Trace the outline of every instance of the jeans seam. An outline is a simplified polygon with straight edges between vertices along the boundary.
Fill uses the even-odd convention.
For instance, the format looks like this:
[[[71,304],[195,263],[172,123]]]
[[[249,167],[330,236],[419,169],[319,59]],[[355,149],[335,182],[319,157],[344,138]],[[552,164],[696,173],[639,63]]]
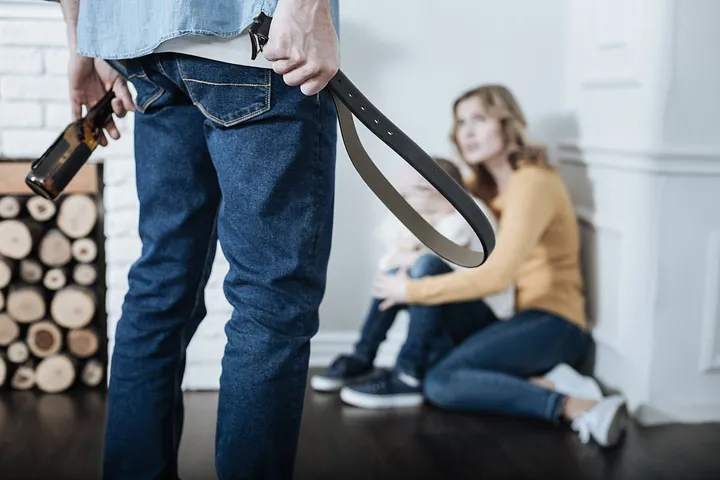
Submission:
[[[160,56],[156,55],[155,58],[158,69],[168,78],[170,78],[170,77],[162,64],[162,60],[161,60]]]
[[[148,76],[144,66],[142,60],[138,60],[139,66],[141,73],[135,73],[131,74],[127,72],[127,67],[126,70],[125,75],[123,75],[127,82],[133,83],[133,79],[143,80],[149,83],[158,89],[156,92],[141,104],[136,105],[136,110],[141,113],[145,113],[148,107],[164,93],[165,93],[165,89],[151,80]]]
[[[271,86],[267,83],[262,84],[250,83],[223,83],[206,81],[192,78],[188,77],[182,79],[186,82],[190,82],[197,83],[214,86],[225,86],[248,87],[267,87]]]
[[[313,179],[316,186],[320,183],[319,180],[320,158],[321,158],[320,149],[321,142],[320,139],[323,133],[322,124],[322,107],[321,102],[316,102],[317,108],[317,135],[315,136],[314,157],[314,168]],[[315,227],[310,251],[308,261],[312,264],[315,259],[317,251],[317,244],[320,233],[320,223],[318,220]],[[314,215],[318,215],[320,208],[320,204],[319,195],[313,195],[313,205]]]
[[[138,106],[138,110],[142,113],[144,113],[151,104],[153,102],[162,95],[165,91],[163,87],[158,87],[159,89],[157,93],[152,96],[145,102],[140,106]]]
[[[200,296],[204,289],[202,288],[202,280],[205,276],[209,268],[212,267],[209,260],[212,243],[209,241],[206,248],[206,253],[202,271],[199,280],[197,289],[195,295],[195,301],[188,317],[191,319],[196,313],[200,303]],[[185,336],[185,329],[187,326],[187,321],[181,330],[181,352],[183,347]],[[213,232],[217,225],[218,219],[219,205],[216,210],[215,217],[212,228]],[[177,380],[178,376],[176,373],[175,380],[176,380],[175,385],[174,392],[177,392],[180,387]],[[173,402],[173,420],[177,412],[175,408],[176,402]]]

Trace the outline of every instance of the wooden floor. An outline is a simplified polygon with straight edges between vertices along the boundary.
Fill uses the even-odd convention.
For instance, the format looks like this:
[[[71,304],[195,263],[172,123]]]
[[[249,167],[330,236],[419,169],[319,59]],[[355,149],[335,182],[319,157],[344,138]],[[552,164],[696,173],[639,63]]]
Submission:
[[[603,451],[593,445],[583,445],[571,431],[535,422],[441,412],[431,408],[405,411],[381,412],[364,411],[343,405],[335,396],[309,392],[303,422],[296,473],[296,479],[399,479],[403,478],[494,479],[703,479],[720,478],[720,425],[678,425],[648,428],[632,427],[622,446],[612,451]],[[99,478],[105,396],[101,393],[44,395],[22,392],[1,392],[0,397],[0,480],[26,479],[79,480]],[[181,477],[185,480],[214,479],[213,460],[216,396],[212,393],[189,393],[187,397],[187,421],[181,455]]]

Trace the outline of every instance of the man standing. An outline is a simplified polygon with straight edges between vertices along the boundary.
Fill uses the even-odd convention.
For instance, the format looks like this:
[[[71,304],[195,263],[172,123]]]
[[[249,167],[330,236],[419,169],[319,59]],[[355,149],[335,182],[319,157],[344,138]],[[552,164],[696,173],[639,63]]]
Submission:
[[[117,116],[135,110],[135,151],[142,254],[130,269],[128,290],[116,332],[110,379],[104,462],[104,479],[178,479],[177,456],[183,421],[182,384],[186,347],[206,312],[204,294],[218,240],[229,265],[224,292],[234,311],[225,328],[227,343],[222,363],[216,442],[216,470],[220,479],[289,479],[292,475],[308,368],[310,338],[317,332],[319,305],[324,294],[332,231],[336,134],[335,108],[324,87],[338,69],[337,0],[90,0],[61,0],[71,51],[69,70],[71,104],[76,118],[111,88],[117,93],[112,106]],[[268,45],[254,62],[247,27],[260,12],[274,17]],[[134,103],[124,81],[132,81],[137,95]],[[112,139],[120,136],[112,123],[106,129]]]

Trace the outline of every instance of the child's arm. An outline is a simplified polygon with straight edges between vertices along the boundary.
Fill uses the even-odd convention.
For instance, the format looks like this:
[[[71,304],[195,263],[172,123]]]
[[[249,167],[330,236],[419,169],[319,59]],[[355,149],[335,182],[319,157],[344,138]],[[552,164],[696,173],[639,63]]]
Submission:
[[[457,212],[453,212],[441,221],[436,227],[438,232],[450,240],[462,246],[469,247],[476,243],[480,247],[478,236],[472,229],[464,218]],[[497,233],[498,226],[496,216],[487,206],[482,200],[474,198],[478,205],[485,214],[490,222],[493,229]]]
[[[417,258],[420,253],[417,247],[418,242],[402,223],[393,215],[388,215],[381,225],[377,232],[377,236],[382,242],[384,246],[385,252],[380,262],[380,268],[385,271],[394,268],[410,267]]]

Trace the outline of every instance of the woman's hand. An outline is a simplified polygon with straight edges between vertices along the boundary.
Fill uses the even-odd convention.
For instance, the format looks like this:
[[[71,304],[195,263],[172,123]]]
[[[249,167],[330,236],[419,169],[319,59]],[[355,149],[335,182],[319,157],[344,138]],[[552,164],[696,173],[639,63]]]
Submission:
[[[383,300],[379,307],[382,312],[394,306],[406,303],[407,299],[407,286],[410,279],[407,273],[407,269],[399,269],[396,274],[381,273],[376,279],[373,285],[372,292],[373,297]]]

